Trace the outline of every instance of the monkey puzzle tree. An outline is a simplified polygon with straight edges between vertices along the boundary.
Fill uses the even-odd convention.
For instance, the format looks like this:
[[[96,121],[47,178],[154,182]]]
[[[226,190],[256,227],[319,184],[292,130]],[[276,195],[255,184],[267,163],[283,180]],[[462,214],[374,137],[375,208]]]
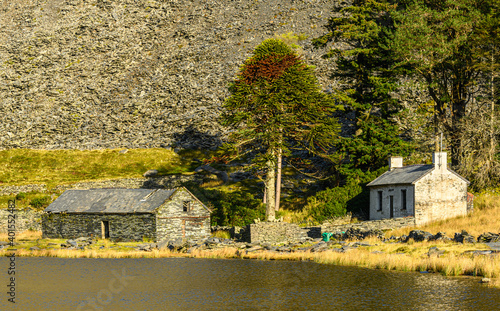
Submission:
[[[277,160],[278,156],[289,156],[292,148],[302,148],[312,153],[322,153],[329,149],[332,143],[336,139],[340,127],[337,120],[331,116],[337,108],[333,99],[322,91],[314,74],[314,68],[308,65],[288,46],[283,41],[276,39],[267,39],[254,49],[253,55],[244,62],[235,80],[229,87],[230,94],[224,105],[225,111],[222,116],[222,123],[235,129],[230,135],[230,140],[238,150],[244,150],[253,156],[253,164],[265,171],[266,211],[266,220],[273,220],[275,216],[275,191]]]

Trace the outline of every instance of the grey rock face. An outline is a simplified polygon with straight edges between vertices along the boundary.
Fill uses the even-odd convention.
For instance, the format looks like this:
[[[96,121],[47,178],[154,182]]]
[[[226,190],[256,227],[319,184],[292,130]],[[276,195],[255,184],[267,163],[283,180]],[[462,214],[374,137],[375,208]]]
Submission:
[[[107,1],[48,1],[35,0],[26,2],[6,1],[0,13],[1,42],[0,95],[2,121],[0,125],[0,149],[11,148],[81,149],[167,147],[174,145],[181,148],[212,148],[220,143],[226,133],[216,121],[221,112],[221,105],[228,94],[227,87],[243,62],[260,42],[275,35],[289,33],[303,34],[309,38],[301,42],[303,58],[315,67],[321,85],[326,89],[331,86],[328,76],[333,70],[333,64],[321,58],[325,51],[314,49],[310,40],[326,32],[323,28],[331,14],[332,2],[327,0],[302,1],[282,0],[254,1],[250,0],[236,1]]]

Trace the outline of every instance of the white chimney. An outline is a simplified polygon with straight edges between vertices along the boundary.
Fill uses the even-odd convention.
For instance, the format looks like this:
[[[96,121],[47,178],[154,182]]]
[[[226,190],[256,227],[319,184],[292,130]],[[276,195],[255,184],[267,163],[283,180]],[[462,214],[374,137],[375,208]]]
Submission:
[[[447,152],[434,152],[433,155],[433,162],[435,169],[442,170],[447,170]]]
[[[393,170],[395,168],[402,168],[403,166],[403,157],[396,156],[394,157],[390,157],[389,160],[389,171]]]

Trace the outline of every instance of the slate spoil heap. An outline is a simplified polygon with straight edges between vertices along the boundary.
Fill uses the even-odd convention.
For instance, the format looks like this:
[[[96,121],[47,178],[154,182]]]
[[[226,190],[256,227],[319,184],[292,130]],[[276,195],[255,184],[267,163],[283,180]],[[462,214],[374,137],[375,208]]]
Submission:
[[[326,90],[331,82],[327,77],[333,69],[332,63],[320,57],[327,51],[313,48],[310,40],[324,33],[323,28],[331,14],[332,4],[329,0],[295,1],[290,0],[244,1],[134,1],[78,0],[50,1],[35,0],[31,1],[4,1],[0,13],[0,58],[2,62],[0,69],[0,113],[3,117],[0,126],[0,149],[21,148],[78,149],[167,147],[174,144],[183,148],[213,148],[219,144],[223,130],[217,122],[222,103],[227,95],[228,84],[255,46],[265,39],[285,33],[305,34],[307,39],[301,42],[304,57],[308,64],[316,66],[316,74]]]

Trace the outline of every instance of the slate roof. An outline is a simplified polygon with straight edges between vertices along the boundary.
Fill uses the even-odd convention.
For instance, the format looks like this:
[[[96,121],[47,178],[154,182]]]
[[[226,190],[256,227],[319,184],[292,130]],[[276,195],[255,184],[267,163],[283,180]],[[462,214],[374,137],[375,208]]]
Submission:
[[[88,213],[152,213],[174,194],[177,189],[96,189],[90,190],[67,190],[45,209],[46,212]]]
[[[371,182],[366,185],[369,186],[378,186],[396,184],[412,184],[430,172],[434,169],[434,165],[431,164],[427,165],[412,165],[406,166],[399,168],[395,168],[391,171],[387,171]]]
[[[366,185],[368,186],[378,186],[400,184],[413,184],[421,178],[432,171],[434,168],[434,164],[420,165],[412,165],[406,166],[399,168],[395,168],[391,171],[387,171],[371,182]],[[456,176],[464,181],[468,184],[471,184],[468,180],[461,176],[457,173],[449,168],[446,169]]]

